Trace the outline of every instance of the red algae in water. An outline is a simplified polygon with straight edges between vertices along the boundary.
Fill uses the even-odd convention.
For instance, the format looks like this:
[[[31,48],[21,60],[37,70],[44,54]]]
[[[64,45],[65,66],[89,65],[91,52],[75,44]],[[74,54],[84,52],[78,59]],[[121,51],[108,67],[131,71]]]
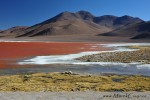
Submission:
[[[0,59],[12,59],[28,57],[38,56],[49,55],[59,55],[70,54],[82,52],[89,51],[102,51],[107,50],[109,49],[101,46],[97,46],[98,43],[87,43],[73,42],[69,43],[65,42],[0,42]],[[9,62],[1,60],[0,61],[0,68],[1,68],[7,65]],[[94,46],[96,47],[91,47]]]

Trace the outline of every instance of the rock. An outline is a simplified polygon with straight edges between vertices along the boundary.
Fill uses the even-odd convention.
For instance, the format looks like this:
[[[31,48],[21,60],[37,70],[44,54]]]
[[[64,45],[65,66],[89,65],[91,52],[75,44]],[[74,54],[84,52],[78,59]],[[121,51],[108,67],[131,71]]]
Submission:
[[[67,74],[72,75],[74,73],[71,71],[66,71],[61,74]]]

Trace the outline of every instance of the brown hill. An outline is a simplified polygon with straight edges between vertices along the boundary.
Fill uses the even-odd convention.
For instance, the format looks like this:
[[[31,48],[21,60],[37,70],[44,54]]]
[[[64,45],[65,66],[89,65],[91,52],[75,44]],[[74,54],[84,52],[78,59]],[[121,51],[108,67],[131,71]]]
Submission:
[[[75,13],[69,12],[65,12],[61,13],[56,16],[45,21],[35,25],[28,28],[23,32],[16,36],[19,37],[27,36],[30,37],[37,36],[54,35],[73,35],[88,34],[92,34],[94,35],[103,33],[111,31],[122,26],[124,26],[127,24],[140,22],[142,21],[141,19],[128,16],[117,17],[115,16],[108,15],[104,16],[96,17],[90,13],[86,11],[80,11]]]
[[[150,35],[150,22],[145,22],[139,18],[125,15],[126,16],[119,17],[111,15],[106,15],[97,17],[86,11],[80,11],[75,13],[71,12],[64,12],[57,15],[52,18],[49,19],[40,23],[34,25],[30,27],[22,27],[22,26],[10,28],[10,29],[2,31],[0,31],[0,37],[9,37],[23,37],[21,38],[16,38],[21,40],[24,39],[36,40],[40,41],[44,40],[59,41],[97,41],[118,42],[122,41],[124,42],[128,42],[137,41],[137,42],[141,41],[141,42],[145,41],[149,41]]]
[[[54,23],[43,24],[41,25],[34,26],[26,30],[25,29],[25,33],[18,36],[31,36],[29,37],[36,36],[51,35],[70,35],[79,34],[77,35],[82,34],[80,35],[85,34],[97,34],[101,32],[101,33],[110,31],[110,29],[106,27],[98,25],[92,22],[86,22],[80,20],[80,19],[77,19],[73,20],[68,20],[58,21]]]
[[[14,36],[25,31],[25,29],[29,28],[26,26],[15,26],[17,27],[13,27],[6,30],[0,31],[0,36],[12,36],[10,35]]]

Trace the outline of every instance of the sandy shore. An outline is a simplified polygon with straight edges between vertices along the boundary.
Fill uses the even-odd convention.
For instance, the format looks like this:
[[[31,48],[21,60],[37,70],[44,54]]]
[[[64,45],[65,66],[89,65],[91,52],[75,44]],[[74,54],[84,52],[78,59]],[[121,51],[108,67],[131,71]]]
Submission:
[[[150,93],[148,92],[99,92],[91,91],[87,91],[85,92],[6,92],[8,93],[1,92],[0,95],[0,100],[150,100]]]

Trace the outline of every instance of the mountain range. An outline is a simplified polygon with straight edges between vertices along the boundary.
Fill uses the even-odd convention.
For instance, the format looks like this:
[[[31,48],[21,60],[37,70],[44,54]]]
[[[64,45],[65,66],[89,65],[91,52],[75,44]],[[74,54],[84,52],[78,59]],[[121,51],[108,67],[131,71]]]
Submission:
[[[84,37],[85,36],[92,36],[108,38],[109,37],[124,37],[126,38],[135,40],[136,39],[150,39],[150,22],[143,21],[143,20],[137,17],[134,17],[126,15],[119,17],[111,15],[97,16],[95,16],[89,12],[85,11],[79,11],[74,13],[72,12],[63,12],[47,20],[34,25],[29,27],[25,26],[19,26],[15,27],[5,30],[0,31],[0,36],[3,37],[9,37],[9,36],[17,38],[22,37],[32,37],[53,36],[77,36],[75,35],[79,36],[80,35]]]

